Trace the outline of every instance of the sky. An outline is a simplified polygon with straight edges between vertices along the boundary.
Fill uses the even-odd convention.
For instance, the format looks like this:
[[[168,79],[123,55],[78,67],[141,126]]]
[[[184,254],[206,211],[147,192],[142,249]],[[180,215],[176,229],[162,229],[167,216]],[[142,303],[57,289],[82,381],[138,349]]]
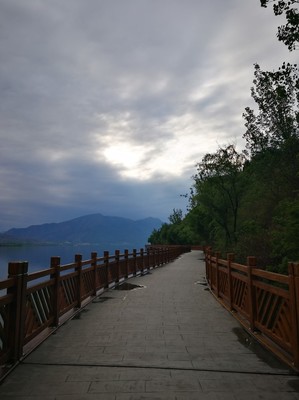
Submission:
[[[277,26],[284,20],[274,15],[271,7],[261,8],[258,0],[0,0],[0,233],[12,227],[22,228],[34,224],[63,221],[93,213],[137,219],[156,217],[166,222],[173,209],[181,208],[186,213],[187,200],[180,195],[190,192],[197,164],[206,153],[213,153],[222,145],[235,144],[240,151],[245,147],[242,137],[245,131],[242,114],[246,106],[253,106],[250,93],[253,77],[253,64],[257,62],[264,70],[278,69],[283,61],[295,62],[299,52],[290,52],[276,37]]]

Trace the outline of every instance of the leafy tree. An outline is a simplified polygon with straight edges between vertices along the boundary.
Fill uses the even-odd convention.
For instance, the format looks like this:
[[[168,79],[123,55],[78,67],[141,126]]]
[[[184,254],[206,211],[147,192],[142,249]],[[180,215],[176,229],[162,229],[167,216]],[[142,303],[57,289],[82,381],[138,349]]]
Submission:
[[[284,198],[285,194],[286,182],[281,178],[280,169],[280,161],[278,155],[271,150],[268,150],[256,156],[246,163],[239,179],[241,180],[244,188],[241,202],[239,210],[238,241],[234,247],[234,251],[238,256],[240,261],[244,262],[247,255],[255,255],[259,261],[259,265],[265,266],[272,263],[271,254],[271,233],[273,222],[273,215],[278,202]]]
[[[189,211],[185,217],[184,222],[189,228],[192,233],[192,243],[196,244],[205,245],[210,245],[213,241],[213,235],[210,226],[212,222],[211,215],[207,214],[204,208],[201,204],[196,205],[194,201],[193,208],[189,210]],[[192,195],[194,196],[194,192]]]
[[[178,223],[182,222],[183,217],[183,213],[181,209],[173,209],[173,213],[170,215],[168,219],[169,219],[170,223],[174,224],[178,224]]]
[[[297,65],[283,63],[282,67],[277,71],[272,72],[262,71],[259,65],[255,64],[254,80],[253,81],[254,85],[251,89],[251,94],[258,107],[258,114],[248,107],[243,114],[245,121],[246,132],[243,136],[246,141],[246,147],[253,155],[264,151],[268,148],[279,148],[288,141],[298,135],[299,115],[298,107],[299,97],[299,82]]]
[[[241,192],[241,188],[239,180],[239,175],[243,167],[245,160],[244,154],[238,153],[233,145],[220,148],[214,154],[206,154],[203,158],[201,162],[197,164],[197,174],[193,177],[195,181],[195,198],[198,204],[207,215],[209,220],[209,227],[212,231],[215,239],[219,244],[222,240],[222,246],[229,246],[236,242],[237,238],[237,228],[239,204]]]
[[[164,223],[159,230],[154,230],[148,239],[149,242],[153,244],[200,244],[200,239],[190,223],[190,218],[183,218],[182,210],[178,209],[173,209],[173,213],[169,217],[170,224]]]
[[[285,14],[286,19],[287,23],[279,27],[277,35],[279,41],[282,41],[288,48],[291,51],[297,48],[299,41],[299,15],[297,7],[296,9],[296,4],[299,4],[299,0],[290,0],[286,1],[280,0],[260,0],[261,6],[266,8],[269,2],[273,3],[273,11],[276,16],[280,15]]]
[[[271,241],[273,257],[278,261],[277,264],[279,265],[280,271],[284,268],[286,273],[286,262],[289,261],[299,260],[299,249],[298,245],[299,227],[299,201],[298,197],[293,199],[286,199],[278,204],[273,220],[273,225]]]

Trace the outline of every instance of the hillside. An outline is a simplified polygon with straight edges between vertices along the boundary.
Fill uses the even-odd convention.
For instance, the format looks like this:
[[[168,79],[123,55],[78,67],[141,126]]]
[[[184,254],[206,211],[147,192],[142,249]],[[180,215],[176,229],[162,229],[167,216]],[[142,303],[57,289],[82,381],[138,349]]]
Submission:
[[[28,242],[29,241],[42,243],[83,243],[102,244],[100,243],[120,244],[130,246],[144,246],[147,242],[148,238],[153,230],[158,228],[163,224],[161,220],[154,218],[148,218],[136,221],[125,218],[109,216],[105,216],[101,214],[92,214],[67,221],[56,223],[50,223],[38,225],[33,225],[26,228],[13,228],[3,233],[0,237],[0,242],[4,243],[3,240],[8,237],[11,241],[21,242],[20,241]]]

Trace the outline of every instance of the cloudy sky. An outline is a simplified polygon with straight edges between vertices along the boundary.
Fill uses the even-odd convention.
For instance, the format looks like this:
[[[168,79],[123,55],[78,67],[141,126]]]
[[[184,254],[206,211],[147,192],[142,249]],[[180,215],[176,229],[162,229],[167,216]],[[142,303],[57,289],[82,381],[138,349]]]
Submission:
[[[174,207],[186,210],[186,200],[179,195],[189,192],[196,164],[208,152],[214,152],[219,145],[234,143],[241,149],[245,147],[242,138],[244,131],[243,109],[251,103],[250,92],[253,76],[253,63],[258,62],[263,69],[277,69],[284,60],[294,62],[299,52],[288,53],[287,47],[278,42],[275,35],[280,21],[270,9],[261,8],[258,0],[0,0],[0,217],[0,232],[13,227],[20,227],[48,222],[59,222],[87,214],[98,213],[138,219],[150,216],[166,220]]]

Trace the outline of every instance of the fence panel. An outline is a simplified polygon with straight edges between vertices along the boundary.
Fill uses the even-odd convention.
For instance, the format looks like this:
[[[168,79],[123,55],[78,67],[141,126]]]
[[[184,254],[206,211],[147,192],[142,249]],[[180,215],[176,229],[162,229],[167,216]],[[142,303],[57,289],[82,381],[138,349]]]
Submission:
[[[87,298],[93,294],[94,292],[94,283],[95,275],[93,266],[92,266],[88,268],[84,268],[82,271],[82,285],[81,300],[83,300]]]
[[[49,326],[53,324],[54,319],[53,306],[53,292],[54,282],[52,280],[36,285],[27,289],[26,302],[25,327],[24,344],[28,343],[32,339]]]
[[[206,269],[206,277],[211,289],[220,301],[231,310],[235,310],[234,314],[245,327],[256,332],[256,337],[279,357],[290,365],[299,369],[299,340],[298,336],[299,328],[299,264],[289,266],[289,276],[282,275],[259,269],[256,265],[256,257],[248,257],[246,266],[232,262],[232,255],[228,255],[228,260],[219,259],[218,253],[213,254],[210,248],[205,251]]]
[[[61,276],[60,280],[59,289],[59,315],[61,316],[73,308],[77,307],[78,303],[78,272],[73,272],[66,275]]]
[[[107,266],[103,257],[97,259],[96,276],[97,274],[97,287],[96,285],[97,290],[103,289],[108,287],[108,271]]]
[[[25,345],[33,346],[31,342],[41,333],[51,326],[57,326],[60,320],[67,312],[81,306],[82,301],[87,301],[96,295],[98,291],[109,287],[112,283],[117,284],[120,278],[126,278],[130,275],[135,275],[155,266],[169,261],[169,249],[147,249],[146,253],[142,248],[138,254],[136,250],[129,254],[127,249],[122,256],[117,249],[111,257],[106,250],[103,257],[97,257],[97,253],[93,252],[90,259],[83,261],[81,255],[77,254],[73,263],[60,265],[60,257],[51,257],[51,267],[28,275],[28,262],[9,263],[9,278],[0,282],[0,362],[1,366],[8,362],[15,362],[22,358]],[[173,252],[173,258],[184,252],[185,247],[179,246]],[[4,368],[0,367],[0,379]]]
[[[227,266],[223,265],[219,266],[215,266],[214,277],[214,287],[216,287],[217,295],[223,299],[228,302],[229,300],[229,279],[228,270]]]
[[[256,327],[265,335],[291,354],[292,354],[292,320],[290,298],[290,294],[288,288],[287,290],[270,285],[272,284],[254,280],[253,284],[256,298],[256,319],[254,322]]]
[[[126,251],[124,255],[123,253],[120,257],[119,264],[119,279],[126,279],[128,276],[128,251]]]
[[[15,300],[15,296],[12,294],[5,294],[0,297],[0,364],[3,364],[12,358],[12,349],[9,342],[9,333],[12,332],[12,328],[10,325],[10,317],[12,313],[12,305]],[[0,293],[7,292],[16,285],[16,281],[13,277],[0,282]]]

